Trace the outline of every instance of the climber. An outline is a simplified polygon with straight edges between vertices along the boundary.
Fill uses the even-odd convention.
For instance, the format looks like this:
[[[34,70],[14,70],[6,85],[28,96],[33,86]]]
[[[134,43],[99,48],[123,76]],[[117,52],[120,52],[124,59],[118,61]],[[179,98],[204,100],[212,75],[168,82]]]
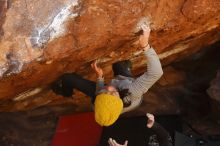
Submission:
[[[167,130],[162,127],[159,123],[155,122],[155,119],[153,114],[147,113],[146,115],[147,119],[146,126],[146,132],[144,137],[146,137],[146,139],[147,145],[152,146],[172,146],[173,144],[172,138],[171,137],[167,131]],[[109,142],[109,146],[127,146],[129,141],[130,140],[126,140],[124,144],[120,145],[122,144],[117,143],[114,139],[110,138],[109,137],[108,144]],[[125,136],[124,134],[125,138],[127,135]],[[118,130],[117,127],[116,129]]]
[[[94,105],[95,118],[96,122],[103,126],[108,126],[114,123],[118,118],[120,114],[130,111],[134,109],[140,105],[143,97],[143,94],[147,92],[150,87],[161,77],[163,73],[161,65],[158,57],[156,53],[152,47],[148,43],[150,32],[151,31],[149,27],[145,25],[141,26],[143,32],[139,37],[139,42],[140,46],[143,50],[144,55],[146,56],[147,68],[147,72],[135,79],[134,78],[131,72],[131,63],[129,60],[121,61],[114,63],[112,67],[114,74],[114,79],[111,80],[109,84],[105,85],[104,83],[103,70],[97,66],[97,61],[93,62],[91,65],[97,75],[97,83],[85,79],[75,73],[67,73],[63,75],[56,81],[52,85],[52,90],[57,94],[63,95],[65,97],[71,97],[73,93],[73,89],[76,89],[82,92],[91,97],[92,101]]]

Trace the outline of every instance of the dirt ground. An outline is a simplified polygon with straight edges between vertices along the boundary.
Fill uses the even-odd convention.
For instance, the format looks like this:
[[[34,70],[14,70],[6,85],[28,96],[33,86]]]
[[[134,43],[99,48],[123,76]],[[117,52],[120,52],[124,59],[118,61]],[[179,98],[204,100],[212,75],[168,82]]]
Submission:
[[[11,113],[0,113],[0,145],[3,146],[49,146],[53,137],[58,119],[59,116],[64,114],[68,114],[72,112],[73,110],[73,105],[59,105],[61,106],[45,107],[40,107],[40,108],[28,111]]]

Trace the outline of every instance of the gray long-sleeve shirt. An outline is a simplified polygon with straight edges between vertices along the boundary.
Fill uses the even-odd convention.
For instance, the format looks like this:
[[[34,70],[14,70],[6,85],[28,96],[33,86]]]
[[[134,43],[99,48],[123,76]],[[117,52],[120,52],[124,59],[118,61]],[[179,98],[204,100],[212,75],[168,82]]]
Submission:
[[[112,79],[110,83],[109,84],[117,88],[118,89],[129,89],[129,91],[131,94],[129,95],[131,100],[131,105],[127,107],[124,107],[122,113],[130,111],[134,109],[140,105],[143,97],[143,94],[147,92],[150,87],[161,77],[163,73],[160,61],[157,54],[156,53],[153,48],[151,48],[144,52],[144,53],[146,57],[147,65],[147,70],[144,74],[137,78],[136,79],[119,75],[120,76],[116,76],[116,78]],[[97,84],[97,90],[100,90],[104,85],[104,79],[98,79]]]

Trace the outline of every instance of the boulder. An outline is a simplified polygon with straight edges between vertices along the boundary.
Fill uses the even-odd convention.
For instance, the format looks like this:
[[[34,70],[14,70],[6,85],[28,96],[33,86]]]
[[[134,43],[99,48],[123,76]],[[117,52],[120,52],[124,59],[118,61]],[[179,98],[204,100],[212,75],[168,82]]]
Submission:
[[[100,61],[108,80],[112,75],[111,68],[111,64],[119,60],[128,59],[132,60],[136,75],[143,72],[142,68],[145,64],[143,57],[137,44],[137,32],[141,23],[149,23],[151,27],[152,31],[150,39],[150,43],[155,49],[159,55],[161,60],[164,65],[171,63],[187,56],[195,52],[208,45],[220,40],[220,0],[185,0],[175,1],[163,0],[159,1],[149,0],[107,0],[103,1],[99,0],[54,0],[53,2],[50,0],[6,0],[0,2],[0,97],[1,109],[16,109],[16,107],[4,106],[13,103],[23,102],[26,103],[29,98],[33,99],[35,95],[40,94],[42,98],[34,103],[40,104],[57,102],[53,94],[49,92],[48,88],[50,83],[66,72],[77,72],[90,79],[95,81],[95,75],[91,73],[90,63],[96,59],[100,59]],[[35,93],[30,96],[26,96],[28,92]],[[45,98],[42,97],[49,94],[53,96]]]

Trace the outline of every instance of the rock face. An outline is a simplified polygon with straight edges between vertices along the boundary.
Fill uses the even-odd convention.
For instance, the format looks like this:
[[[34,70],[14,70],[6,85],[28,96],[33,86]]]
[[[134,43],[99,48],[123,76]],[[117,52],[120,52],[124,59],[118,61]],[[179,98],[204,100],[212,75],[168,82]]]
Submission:
[[[99,0],[92,0],[88,1],[80,0],[42,0],[6,0],[0,2],[0,97],[0,111],[8,111],[30,107],[44,105],[50,103],[56,103],[56,99],[62,98],[48,92],[48,84],[65,72],[77,72],[91,79],[95,79],[94,74],[91,74],[90,63],[94,60],[100,58],[101,64],[108,78],[111,76],[111,63],[120,60],[127,59],[131,59],[137,74],[143,71],[141,68],[144,63],[137,45],[137,37],[135,33],[138,29],[138,25],[143,22],[151,23],[152,32],[150,42],[159,54],[163,64],[167,64],[189,55],[203,47],[220,40],[220,0],[180,0],[176,1],[162,0],[158,1],[150,0],[107,0],[103,1]],[[11,107],[12,101],[16,106]],[[33,96],[38,94],[39,99]],[[82,102],[80,98],[79,102]]]
[[[217,74],[216,78],[211,81],[209,89],[207,91],[208,94],[212,100],[211,99],[212,111],[213,116],[217,119],[219,125],[220,123],[220,69]]]
[[[207,91],[209,95],[212,99],[217,100],[219,103],[220,101],[220,69],[217,74],[217,77],[211,81],[211,86],[210,87]]]

